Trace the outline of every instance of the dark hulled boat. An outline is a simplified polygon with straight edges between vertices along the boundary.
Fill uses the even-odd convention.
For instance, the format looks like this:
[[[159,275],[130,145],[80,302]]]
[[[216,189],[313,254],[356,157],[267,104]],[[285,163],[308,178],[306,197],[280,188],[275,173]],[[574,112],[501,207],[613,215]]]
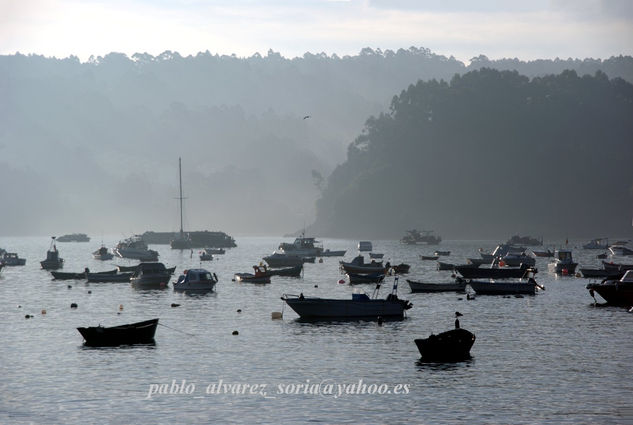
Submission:
[[[526,266],[522,266],[514,268],[510,267],[489,268],[462,266],[456,266],[456,270],[465,278],[470,279],[496,279],[519,278],[525,277],[529,273],[533,272],[536,273],[536,270]]]
[[[619,279],[606,279],[599,283],[591,283],[586,286],[591,295],[595,301],[594,292],[596,292],[610,305],[629,307],[633,306],[633,270],[629,270]]]
[[[154,342],[154,337],[159,318],[154,319],[141,322],[110,327],[96,326],[98,327],[81,327],[77,328],[85,340],[84,345],[96,347],[141,344],[150,344]]]
[[[59,253],[56,247],[55,242],[55,237],[53,236],[49,250],[47,252],[47,258],[40,262],[42,268],[46,270],[56,270],[62,268],[64,262],[63,258],[59,257]]]
[[[428,338],[422,339],[415,339],[414,341],[424,361],[462,361],[470,358],[470,350],[474,343],[476,338],[474,334],[464,329],[456,328],[436,335],[432,334]]]

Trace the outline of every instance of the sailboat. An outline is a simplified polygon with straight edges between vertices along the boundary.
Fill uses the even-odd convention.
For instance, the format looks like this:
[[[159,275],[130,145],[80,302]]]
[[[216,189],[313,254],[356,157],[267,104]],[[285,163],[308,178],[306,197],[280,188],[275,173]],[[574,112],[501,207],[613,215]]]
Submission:
[[[178,197],[180,205],[180,229],[179,236],[175,239],[170,242],[171,249],[178,249],[183,250],[192,248],[192,243],[190,238],[184,234],[183,227],[183,211],[182,204],[183,206],[182,186],[181,163],[181,158],[179,158],[179,197]]]

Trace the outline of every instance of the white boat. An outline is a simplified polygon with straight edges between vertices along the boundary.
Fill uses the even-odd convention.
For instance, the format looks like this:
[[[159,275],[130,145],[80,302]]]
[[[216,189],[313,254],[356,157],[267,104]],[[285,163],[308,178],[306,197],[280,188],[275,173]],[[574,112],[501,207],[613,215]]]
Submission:
[[[323,252],[323,248],[315,238],[309,237],[305,237],[305,233],[302,233],[300,237],[297,237],[293,243],[281,243],[278,248],[278,253],[285,254],[292,256],[307,257],[315,257],[320,256]]]
[[[190,269],[184,271],[184,272],[173,285],[174,290],[181,291],[212,291],[218,281],[217,276],[204,269]]]
[[[525,279],[487,280],[472,280],[468,282],[471,287],[477,294],[490,295],[505,295],[520,294],[535,295],[537,286],[543,289],[543,287],[537,284],[533,277]]]
[[[108,251],[107,246],[106,248],[103,244],[99,249],[93,252],[92,255],[94,259],[104,261],[112,259],[114,255]]]
[[[574,262],[572,258],[572,251],[565,249],[555,250],[554,260],[548,264],[548,271],[551,273],[567,275],[574,275],[578,263]]]
[[[633,247],[630,241],[621,241],[609,246],[608,250],[611,254],[617,256],[633,256]]]
[[[113,250],[116,255],[122,258],[129,258],[144,261],[157,261],[158,257],[158,252],[153,250],[148,249],[147,245],[140,235],[136,235],[119,242]]]

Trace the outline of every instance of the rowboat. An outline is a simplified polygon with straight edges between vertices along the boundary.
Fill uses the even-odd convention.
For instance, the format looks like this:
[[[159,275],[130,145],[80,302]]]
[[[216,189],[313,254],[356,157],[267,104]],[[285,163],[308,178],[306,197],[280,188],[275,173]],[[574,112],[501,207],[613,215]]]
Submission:
[[[159,319],[157,318],[151,320],[111,327],[105,327],[101,326],[93,327],[79,327],[78,330],[85,340],[84,345],[93,347],[126,345],[139,344],[150,344],[154,342],[154,337]]]

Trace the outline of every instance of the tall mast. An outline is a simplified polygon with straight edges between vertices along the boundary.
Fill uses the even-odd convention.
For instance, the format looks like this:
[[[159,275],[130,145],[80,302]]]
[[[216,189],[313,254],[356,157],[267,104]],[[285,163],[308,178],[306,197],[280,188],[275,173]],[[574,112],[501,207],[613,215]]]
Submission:
[[[179,156],[179,189],[180,197],[179,195],[180,207],[180,233],[182,239],[183,237],[183,212],[182,203],[183,199],[182,192],[182,187],[181,166],[181,159]]]

